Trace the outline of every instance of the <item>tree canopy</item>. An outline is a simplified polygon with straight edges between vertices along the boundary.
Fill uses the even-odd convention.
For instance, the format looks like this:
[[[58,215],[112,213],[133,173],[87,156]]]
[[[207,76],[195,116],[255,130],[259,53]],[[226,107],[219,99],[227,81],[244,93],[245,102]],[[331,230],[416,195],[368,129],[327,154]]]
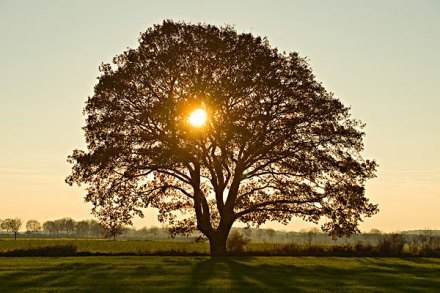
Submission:
[[[8,232],[12,232],[14,233],[14,237],[15,239],[17,238],[17,234],[19,230],[22,225],[22,220],[18,218],[10,218],[3,220],[0,227]]]
[[[365,181],[375,176],[376,163],[361,156],[364,135],[362,122],[351,117],[347,107],[316,80],[306,60],[297,53],[283,53],[270,46],[268,40],[248,33],[239,33],[231,27],[165,21],[141,34],[138,48],[130,49],[115,57],[112,64],[102,64],[93,96],[88,98],[84,112],[86,119],[85,134],[88,150],[74,150],[68,161],[73,164],[72,174],[65,181],[70,184],[86,184],[87,192],[85,199],[94,205],[93,213],[102,219],[118,219],[129,225],[133,216],[143,216],[143,208],[152,207],[159,209],[159,220],[170,225],[172,233],[188,233],[198,228],[210,241],[212,254],[225,254],[227,235],[234,222],[238,221],[257,226],[269,221],[287,223],[295,217],[314,222],[323,221],[322,229],[335,237],[358,232],[357,227],[363,216],[372,216],[378,208],[365,197]],[[195,126],[188,122],[191,112],[201,108],[206,114],[206,124]]]
[[[39,232],[42,228],[40,223],[36,220],[35,220],[31,219],[33,220],[28,220],[26,223],[26,227],[27,231],[31,232],[32,233]]]

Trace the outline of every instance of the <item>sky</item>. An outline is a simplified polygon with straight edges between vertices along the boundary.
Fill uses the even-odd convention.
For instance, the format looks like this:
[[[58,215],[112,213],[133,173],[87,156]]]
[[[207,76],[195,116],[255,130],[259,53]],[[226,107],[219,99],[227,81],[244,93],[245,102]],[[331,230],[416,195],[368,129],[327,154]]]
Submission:
[[[76,148],[85,149],[84,137],[81,128],[84,124],[83,108],[87,97],[93,95],[99,64],[111,62],[112,58],[128,48],[136,48],[139,35],[149,27],[166,19],[196,23],[200,22],[218,25],[232,24],[238,31],[267,37],[271,45],[287,52],[295,51],[307,58],[317,79],[347,105],[351,107],[353,116],[367,123],[364,157],[378,161],[378,177],[367,183],[367,197],[379,205],[379,213],[361,223],[360,230],[367,231],[374,227],[387,232],[426,228],[440,229],[440,82],[440,1],[220,1],[18,1],[0,0],[0,218],[19,217],[24,220],[35,219],[42,221],[64,217],[71,217],[78,220],[91,218],[91,205],[84,202],[85,190],[81,187],[70,187],[63,182],[71,169],[65,158]],[[294,220],[286,226],[268,223],[265,227],[296,231],[313,225],[298,220]],[[155,211],[149,210],[143,219],[135,219],[136,227],[158,225]]]

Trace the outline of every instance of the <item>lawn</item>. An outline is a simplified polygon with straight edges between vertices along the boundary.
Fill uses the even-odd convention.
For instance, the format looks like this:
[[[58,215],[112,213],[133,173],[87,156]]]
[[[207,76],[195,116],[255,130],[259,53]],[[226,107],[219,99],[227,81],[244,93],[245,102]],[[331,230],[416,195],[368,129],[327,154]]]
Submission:
[[[440,288],[440,259],[432,258],[393,258],[291,257],[242,257],[220,258],[181,256],[91,256],[87,257],[37,257],[33,258],[17,257],[0,257],[0,292],[64,291],[117,292],[127,291],[162,292],[288,292],[296,291],[311,292],[333,292],[337,291],[352,292],[415,292],[433,292]]]

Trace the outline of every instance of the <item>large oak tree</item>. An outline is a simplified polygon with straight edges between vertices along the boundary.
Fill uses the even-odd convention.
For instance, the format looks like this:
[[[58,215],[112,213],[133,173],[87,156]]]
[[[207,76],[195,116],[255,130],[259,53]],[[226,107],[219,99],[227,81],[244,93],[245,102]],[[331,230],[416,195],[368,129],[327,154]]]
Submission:
[[[112,64],[103,64],[93,96],[88,98],[84,112],[87,118],[85,129],[87,151],[74,150],[68,161],[73,164],[72,174],[65,180],[70,184],[87,184],[86,200],[94,205],[93,212],[102,219],[118,219],[130,225],[133,216],[141,215],[144,207],[153,207],[159,209],[159,220],[169,224],[173,233],[188,233],[198,228],[209,240],[212,255],[226,254],[226,240],[234,222],[239,221],[252,225],[260,225],[268,221],[287,223],[296,216],[308,221],[323,223],[322,229],[334,236],[348,235],[359,231],[357,227],[363,216],[370,216],[377,212],[377,206],[370,203],[365,196],[364,181],[375,176],[376,162],[362,159],[363,141],[363,123],[351,117],[348,108],[317,82],[306,60],[295,53],[283,53],[271,47],[266,39],[243,33],[237,33],[233,28],[165,21],[141,34],[138,48],[128,50],[114,59]],[[190,124],[188,118],[194,109],[202,109],[208,114],[205,125],[197,127]]]

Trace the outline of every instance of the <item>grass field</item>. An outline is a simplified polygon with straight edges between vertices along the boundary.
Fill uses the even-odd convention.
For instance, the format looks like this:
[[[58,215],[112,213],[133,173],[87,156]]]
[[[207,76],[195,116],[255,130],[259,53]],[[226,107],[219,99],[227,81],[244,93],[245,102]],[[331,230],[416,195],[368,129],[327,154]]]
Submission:
[[[277,292],[301,291],[306,292],[358,292],[365,291],[373,292],[406,291],[438,292],[440,286],[440,258],[418,258],[324,257],[246,257],[212,258],[205,256],[136,256],[136,254],[158,254],[166,252],[186,254],[208,254],[209,248],[208,243],[200,243],[169,241],[119,241],[80,239],[21,239],[17,240],[3,239],[0,242],[0,252],[58,245],[75,245],[78,252],[116,254],[112,256],[40,257],[0,257],[0,292],[68,291],[111,292],[158,292]],[[270,251],[277,247],[277,244],[255,243],[249,246],[249,250]],[[117,256],[117,254],[135,254],[132,256]]]
[[[49,239],[27,238],[21,238],[16,240],[10,239],[0,239],[0,254],[6,252],[14,250],[30,250],[41,247],[74,245],[78,253],[90,253],[124,255],[209,255],[209,245],[207,242],[203,243],[188,242],[182,241],[152,241],[118,240],[118,241],[94,239],[69,239],[55,238]],[[260,256],[279,255],[302,256],[306,255],[313,256],[334,256],[339,254],[335,249],[339,247],[332,245],[315,245],[311,247],[304,244],[297,244],[293,245],[285,243],[248,243],[243,250],[246,255]],[[340,253],[339,256],[361,256],[358,254]],[[347,249],[354,251],[353,245]],[[364,256],[380,256],[372,254]]]
[[[131,240],[127,241],[123,240],[114,241],[112,240],[90,239],[83,239],[53,238],[49,239],[27,238],[15,239],[0,239],[0,253],[17,249],[30,249],[39,247],[61,245],[75,245],[78,252],[104,253],[107,254],[158,254],[162,253],[167,254],[181,254],[186,255],[190,254],[205,255],[209,255],[209,246],[208,242],[200,243],[180,241],[135,241]],[[277,243],[248,243],[245,249],[246,252],[272,252],[286,245]]]
[[[174,241],[118,241],[106,240],[84,239],[60,239],[56,238],[50,239],[30,239],[19,239],[15,240],[11,239],[4,239],[0,240],[0,252],[10,251],[16,249],[30,249],[39,247],[59,245],[67,245],[71,244],[76,246],[78,252],[104,253],[115,254],[122,254],[126,253],[135,254],[156,254],[162,252],[168,252],[172,251],[177,253],[188,254],[194,253],[201,254],[209,254],[209,243],[201,243]]]
[[[230,258],[150,256],[91,256],[87,257],[36,257],[32,258],[20,257],[0,257],[0,292],[33,292],[37,291],[106,292],[251,292],[397,292],[437,292],[440,287],[440,259],[430,258],[348,258],[326,257],[274,257]]]

